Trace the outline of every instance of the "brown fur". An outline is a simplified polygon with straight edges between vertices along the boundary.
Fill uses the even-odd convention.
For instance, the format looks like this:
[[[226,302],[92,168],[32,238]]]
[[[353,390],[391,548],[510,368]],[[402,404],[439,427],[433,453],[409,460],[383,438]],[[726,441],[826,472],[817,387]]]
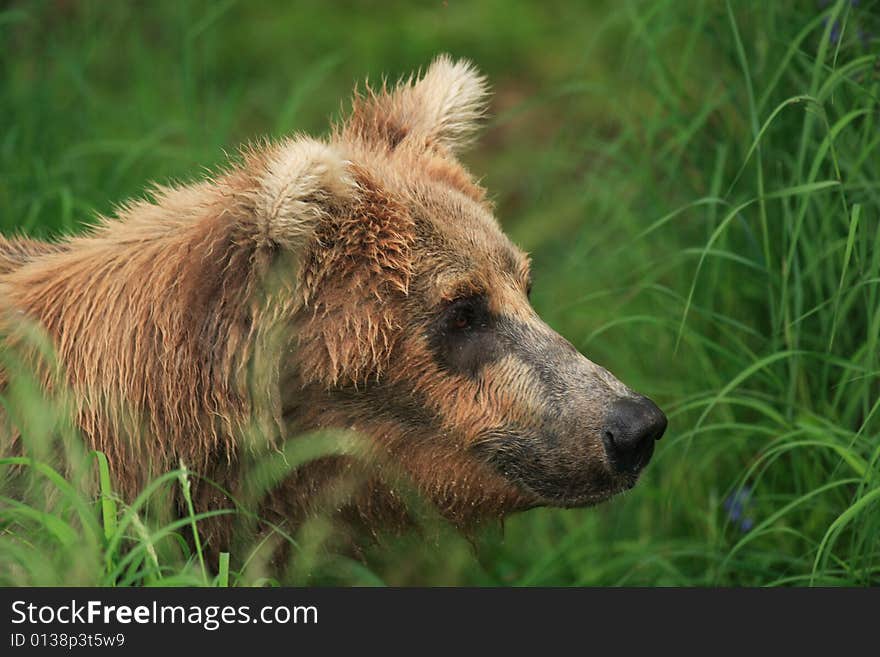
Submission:
[[[52,245],[25,239],[0,239],[0,289],[7,346],[27,348],[19,330],[22,316],[42,327],[53,340],[80,428],[91,446],[108,454],[120,490],[130,500],[149,478],[183,463],[236,494],[248,490],[241,472],[253,456],[282,449],[304,431],[337,427],[367,436],[369,448],[362,458],[324,457],[294,471],[261,499],[259,512],[272,523],[294,525],[324,504],[354,523],[372,528],[406,516],[398,474],[409,480],[448,517],[463,524],[544,503],[583,504],[597,501],[633,483],[633,477],[612,475],[599,436],[609,402],[632,393],[606,371],[590,363],[538,319],[527,300],[528,260],[501,234],[482,189],[454,157],[483,111],[487,85],[470,65],[440,58],[422,78],[356,97],[350,119],[336,127],[328,144],[302,137],[248,149],[239,161],[212,180],[174,188],[155,188],[150,200],[130,202],[87,234]],[[485,361],[473,374],[448,364],[435,342],[448,339],[437,327],[445,308],[464,298],[479,298],[508,333],[483,348],[464,346],[450,350],[449,359],[466,348]],[[546,495],[521,471],[534,459],[556,486]],[[196,495],[201,509],[229,505],[215,489],[205,485]],[[228,523],[220,521],[213,531],[214,544],[226,544]],[[331,499],[342,481],[355,482],[346,501]],[[46,373],[45,386],[59,384]]]

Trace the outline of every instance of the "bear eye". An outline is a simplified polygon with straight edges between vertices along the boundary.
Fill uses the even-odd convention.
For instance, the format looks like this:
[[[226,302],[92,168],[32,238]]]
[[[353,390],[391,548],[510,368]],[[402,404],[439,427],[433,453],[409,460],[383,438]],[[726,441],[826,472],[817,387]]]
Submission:
[[[431,326],[426,334],[429,346],[441,368],[471,377],[476,377],[484,364],[492,360],[498,349],[497,319],[490,309],[488,298],[482,293],[467,292],[452,300],[447,300],[438,307]]]
[[[485,325],[486,303],[484,298],[478,296],[464,298],[453,301],[448,307],[445,314],[445,322],[447,329],[451,332],[463,332],[474,328],[478,328]]]
[[[470,327],[473,322],[473,309],[468,306],[463,306],[465,307],[456,308],[452,315],[450,323],[451,327],[457,330],[463,330]]]

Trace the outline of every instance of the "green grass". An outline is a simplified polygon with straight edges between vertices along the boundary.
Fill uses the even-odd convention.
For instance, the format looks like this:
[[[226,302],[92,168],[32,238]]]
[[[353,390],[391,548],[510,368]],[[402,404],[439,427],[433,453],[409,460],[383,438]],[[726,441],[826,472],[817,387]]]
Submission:
[[[642,481],[632,492],[596,509],[530,511],[466,538],[435,522],[422,535],[384,538],[361,564],[327,549],[328,527],[316,520],[295,536],[296,583],[537,585],[867,585],[880,583],[880,120],[880,2],[783,2],[650,0],[600,3],[480,3],[305,3],[298,7],[244,2],[120,3],[13,2],[0,11],[0,230],[49,236],[80,229],[152,180],[193,179],[242,141],[299,130],[321,133],[357,79],[409,73],[442,51],[472,58],[491,78],[496,91],[492,119],[467,161],[491,189],[505,230],[534,254],[534,304],[550,324],[633,387],[655,398],[670,416],[670,427]],[[162,518],[151,503],[192,476],[184,467],[160,477],[130,506],[115,497],[102,456],[85,454],[54,402],[41,399],[25,376],[2,399],[11,421],[27,429],[30,444],[61,444],[67,471],[53,470],[51,454],[34,454],[24,496],[0,494],[0,584],[268,584],[263,545],[250,545],[217,564],[206,563],[194,537],[200,517]],[[724,501],[747,490],[742,517],[732,520]],[[84,477],[101,482],[97,499],[82,494]]]

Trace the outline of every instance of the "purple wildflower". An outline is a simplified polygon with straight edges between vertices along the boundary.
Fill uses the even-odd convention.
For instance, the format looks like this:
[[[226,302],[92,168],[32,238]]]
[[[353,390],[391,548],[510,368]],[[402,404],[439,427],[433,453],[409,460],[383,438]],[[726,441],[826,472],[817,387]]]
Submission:
[[[852,21],[855,26],[856,36],[862,47],[867,48],[873,37],[873,33],[863,28],[860,24],[860,18],[865,18],[854,11]],[[839,18],[832,23],[829,33],[829,42],[833,45],[838,45],[843,37],[843,24]],[[818,0],[818,6],[823,9],[828,7],[832,4],[832,0]],[[855,10],[860,7],[860,0],[849,0],[849,5],[851,9]],[[827,28],[829,18],[825,16],[822,21],[823,27]]]
[[[752,504],[751,498],[752,494],[751,488],[747,486],[743,487],[735,491],[725,499],[723,506],[727,513],[729,520],[735,524],[737,524],[742,532],[748,532],[754,525],[754,520],[746,514]]]

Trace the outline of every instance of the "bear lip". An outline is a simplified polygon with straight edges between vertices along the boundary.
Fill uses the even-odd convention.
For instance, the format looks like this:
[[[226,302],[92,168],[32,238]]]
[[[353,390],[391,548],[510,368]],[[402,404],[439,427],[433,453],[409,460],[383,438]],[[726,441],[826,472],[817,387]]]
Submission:
[[[522,433],[507,430],[488,432],[471,447],[472,451],[480,456],[491,468],[508,482],[537,501],[536,506],[575,508],[594,506],[635,487],[641,474],[641,469],[627,472],[616,472],[606,463],[599,471],[603,475],[604,485],[584,491],[584,481],[591,481],[595,473],[587,473],[588,465],[579,475],[585,479],[579,482],[580,477],[573,478],[572,482],[561,483],[559,475],[534,476],[535,452],[522,446],[540,444],[541,437],[530,437]],[[521,468],[526,464],[530,465],[529,469]]]

